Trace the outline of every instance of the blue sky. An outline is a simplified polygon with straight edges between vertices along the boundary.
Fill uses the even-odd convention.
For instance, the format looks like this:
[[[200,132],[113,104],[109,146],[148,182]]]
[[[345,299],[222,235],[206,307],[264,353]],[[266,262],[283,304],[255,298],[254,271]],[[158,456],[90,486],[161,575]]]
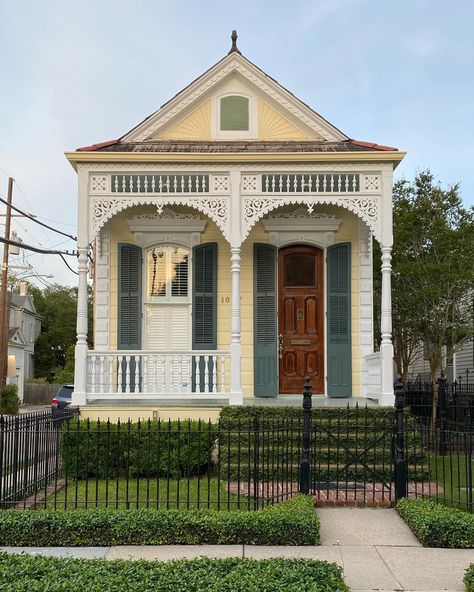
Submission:
[[[65,223],[61,228],[73,233],[76,219],[76,176],[62,153],[66,150],[121,136],[229,51],[231,29],[238,29],[240,49],[247,57],[352,138],[372,141],[406,150],[409,154],[397,170],[397,177],[412,178],[418,170],[429,167],[444,184],[460,182],[464,201],[474,205],[474,169],[470,142],[474,131],[472,113],[474,89],[474,2],[467,0],[321,0],[299,1],[241,0],[231,5],[221,1],[83,0],[74,3],[61,0],[2,0],[0,6],[0,195],[6,195],[7,173],[17,180],[14,198],[17,205],[47,219]],[[39,273],[54,273],[54,281],[75,284],[75,278],[59,259],[35,254],[29,260]],[[14,227],[25,242],[50,246],[62,242],[62,238],[24,221],[15,220]],[[60,246],[73,248],[72,242]]]

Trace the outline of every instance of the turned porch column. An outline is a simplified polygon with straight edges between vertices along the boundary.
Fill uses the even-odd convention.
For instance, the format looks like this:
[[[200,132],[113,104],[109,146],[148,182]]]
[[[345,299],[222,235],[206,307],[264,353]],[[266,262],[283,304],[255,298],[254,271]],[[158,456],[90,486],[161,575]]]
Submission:
[[[231,249],[231,345],[230,349],[231,357],[230,386],[230,404],[243,405],[243,399],[241,371],[242,348],[241,343],[241,308],[240,285],[241,261],[241,186],[241,172],[235,169],[230,171],[230,191],[231,207],[230,230],[231,238],[230,243]]]
[[[87,343],[88,321],[88,286],[87,282],[88,266],[88,193],[87,189],[88,183],[88,172],[78,171],[78,184],[79,188],[78,195],[78,287],[77,320],[76,326],[77,330],[77,338],[75,350],[74,390],[72,396],[72,405],[86,405],[87,375]]]
[[[393,169],[387,167],[382,173],[381,225],[381,238],[380,243],[382,255],[381,260],[382,285],[381,302],[381,339],[380,352],[381,374],[381,394],[378,404],[394,406],[395,402],[394,391],[394,374],[393,365],[394,351],[392,341],[392,310],[391,287],[391,254],[393,242],[393,222],[392,199]]]
[[[391,289],[391,247],[386,246],[382,246],[382,267],[381,265],[382,277],[381,312],[381,343],[380,347],[381,365],[381,390],[382,388],[380,403],[382,405],[394,405],[394,382],[393,363],[394,351],[392,341],[392,312]]]

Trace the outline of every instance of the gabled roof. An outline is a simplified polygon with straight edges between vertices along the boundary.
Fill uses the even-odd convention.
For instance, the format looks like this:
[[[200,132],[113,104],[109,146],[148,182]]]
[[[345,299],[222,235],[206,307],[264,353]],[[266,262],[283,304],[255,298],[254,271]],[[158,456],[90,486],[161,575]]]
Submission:
[[[237,34],[233,31],[231,52],[165,103],[160,108],[118,139],[94,144],[80,148],[75,152],[118,153],[252,153],[301,152],[313,153],[332,152],[397,152],[396,148],[380,145],[375,143],[353,140],[245,57],[236,47]],[[195,113],[203,108],[220,89],[232,80],[236,80],[254,90],[259,101],[263,101],[271,116],[284,121],[300,133],[295,140],[289,138],[264,140],[266,136],[250,139],[235,139],[194,136],[170,136],[169,131],[175,129]],[[211,118],[210,113],[200,113],[200,117]],[[77,160],[71,153],[66,154],[71,161]],[[399,153],[393,160],[401,160],[403,153]]]

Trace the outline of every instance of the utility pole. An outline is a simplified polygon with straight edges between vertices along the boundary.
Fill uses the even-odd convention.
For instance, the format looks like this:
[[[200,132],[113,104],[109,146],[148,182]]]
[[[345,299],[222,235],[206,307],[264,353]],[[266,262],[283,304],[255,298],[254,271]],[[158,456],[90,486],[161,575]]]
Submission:
[[[5,386],[8,366],[8,351],[9,329],[9,307],[7,287],[9,252],[9,244],[6,242],[4,245],[1,275],[0,298],[0,387]],[[5,237],[6,241],[10,240],[11,215],[11,208],[14,179],[10,176],[8,182],[7,205],[5,227]]]

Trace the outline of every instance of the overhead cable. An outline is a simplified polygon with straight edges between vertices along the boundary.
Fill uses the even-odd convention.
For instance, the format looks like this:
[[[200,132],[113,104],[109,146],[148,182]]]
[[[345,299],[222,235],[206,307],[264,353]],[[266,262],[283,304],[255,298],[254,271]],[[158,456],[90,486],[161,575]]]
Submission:
[[[14,210],[38,224],[50,230],[67,237],[77,242],[77,237],[63,232],[52,227],[42,222],[36,218],[32,215],[25,212],[19,208],[15,206],[10,204],[10,207]],[[7,201],[0,196],[0,201],[7,205],[9,205]]]
[[[12,246],[16,246],[22,249],[33,251],[39,253],[46,254],[65,255],[77,257],[77,251],[66,251],[42,249],[41,248],[25,244],[26,243],[16,241],[8,240],[0,236],[0,243],[8,244]]]

